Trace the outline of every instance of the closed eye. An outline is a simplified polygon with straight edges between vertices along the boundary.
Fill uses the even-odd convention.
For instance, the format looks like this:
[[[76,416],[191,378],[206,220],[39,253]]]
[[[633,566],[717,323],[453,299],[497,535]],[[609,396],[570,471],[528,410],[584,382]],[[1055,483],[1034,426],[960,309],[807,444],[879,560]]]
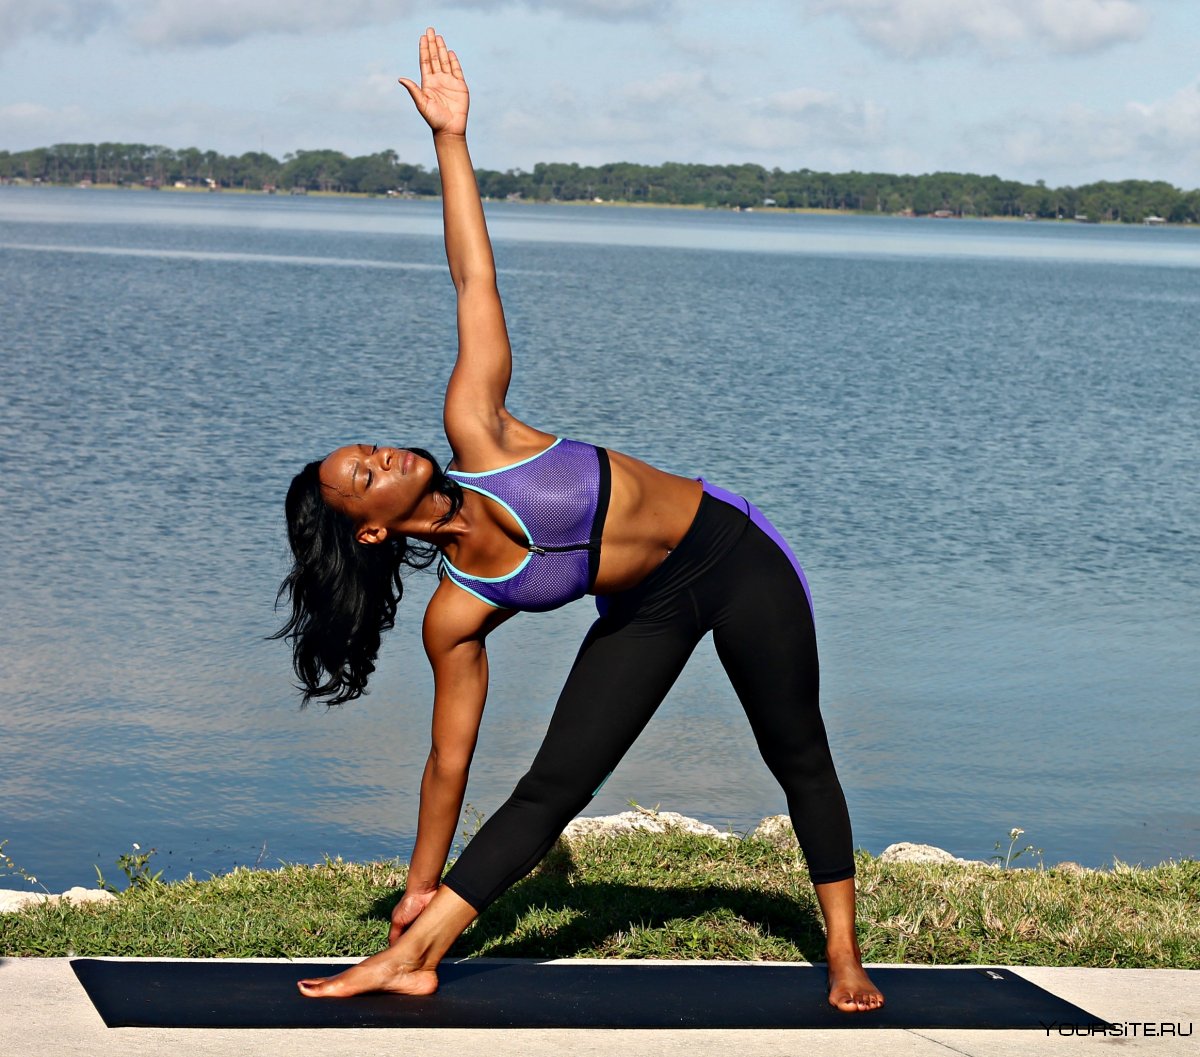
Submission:
[[[370,487],[373,479],[373,471],[368,470],[364,491]],[[373,445],[370,454],[373,455],[378,449],[378,445]]]

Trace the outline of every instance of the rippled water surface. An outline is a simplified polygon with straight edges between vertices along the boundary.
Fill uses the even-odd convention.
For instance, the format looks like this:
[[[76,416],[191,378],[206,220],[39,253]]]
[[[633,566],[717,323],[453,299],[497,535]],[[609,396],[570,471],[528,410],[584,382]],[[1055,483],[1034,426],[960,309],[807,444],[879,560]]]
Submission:
[[[751,495],[793,542],[813,586],[822,654],[823,706],[859,844],[876,853],[895,839],[926,841],[979,858],[1015,825],[1053,861],[1159,861],[1200,851],[1196,793],[1200,544],[1199,230],[494,205],[488,206],[517,365],[509,406],[538,427],[604,444]],[[454,310],[435,203],[0,189],[0,570],[4,585],[0,656],[7,696],[0,714],[0,841],[49,886],[88,883],[136,840],[174,877],[261,861],[403,855],[411,851],[432,688],[419,643],[419,614],[434,580],[415,574],[368,697],[339,710],[298,710],[272,600],[287,564],[281,501],[292,472],[336,445],[358,439],[425,445],[444,456],[439,399],[454,356]],[[618,811],[632,798],[741,829],[784,807],[709,646],[704,645],[654,721],[595,802],[594,813]],[[492,636],[493,687],[467,798],[483,813],[494,810],[531,758],[591,609],[584,601],[554,614],[521,616]]]

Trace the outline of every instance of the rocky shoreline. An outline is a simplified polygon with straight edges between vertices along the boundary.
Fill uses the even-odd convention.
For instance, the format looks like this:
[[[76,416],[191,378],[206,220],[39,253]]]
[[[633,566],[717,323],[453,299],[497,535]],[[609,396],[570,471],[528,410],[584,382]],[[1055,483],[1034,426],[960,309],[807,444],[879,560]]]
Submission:
[[[739,839],[735,834],[674,812],[663,812],[636,806],[631,810],[615,815],[575,819],[563,830],[562,839],[569,843],[587,837],[638,832],[680,832],[720,839]],[[949,852],[931,845],[900,842],[888,846],[879,857],[882,862],[906,862],[931,863],[998,868],[997,863],[957,858]],[[751,840],[764,840],[783,850],[796,849],[796,840],[788,814],[765,817],[746,837]]]
[[[560,839],[569,844],[585,839],[637,832],[681,832],[723,840],[738,840],[737,835],[675,812],[661,811],[635,806],[632,810],[609,816],[578,818],[568,824]],[[107,891],[74,887],[63,893],[57,894],[0,889],[0,913],[15,912],[32,905],[65,901],[76,904],[113,902],[118,897]],[[885,863],[927,863],[999,869],[999,863],[962,859],[937,846],[907,842],[899,842],[888,846],[878,858]],[[767,841],[782,849],[796,849],[796,841],[788,815],[774,815],[763,819],[748,835],[746,839]],[[1097,872],[1072,861],[1056,864],[1055,870],[1080,874]]]

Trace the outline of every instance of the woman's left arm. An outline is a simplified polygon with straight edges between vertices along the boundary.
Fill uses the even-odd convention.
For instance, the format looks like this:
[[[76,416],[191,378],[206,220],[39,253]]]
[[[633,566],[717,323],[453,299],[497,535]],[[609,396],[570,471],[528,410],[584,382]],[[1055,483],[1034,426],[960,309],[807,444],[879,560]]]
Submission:
[[[458,355],[447,389],[444,411],[445,430],[457,457],[464,456],[463,447],[485,460],[512,447],[511,441],[530,443],[525,427],[510,416],[504,406],[512,369],[511,351],[498,287],[490,238],[466,140],[469,93],[457,56],[431,27],[420,40],[421,86],[401,77],[419,112],[433,131],[441,182],[445,241],[448,264],[457,295]]]
[[[458,357],[447,387],[444,409],[444,428],[456,452],[461,434],[483,431],[487,439],[503,444],[507,415],[505,401],[512,370],[511,349],[497,282],[490,239],[465,138],[434,135],[442,183],[445,238],[448,263],[457,294]]]

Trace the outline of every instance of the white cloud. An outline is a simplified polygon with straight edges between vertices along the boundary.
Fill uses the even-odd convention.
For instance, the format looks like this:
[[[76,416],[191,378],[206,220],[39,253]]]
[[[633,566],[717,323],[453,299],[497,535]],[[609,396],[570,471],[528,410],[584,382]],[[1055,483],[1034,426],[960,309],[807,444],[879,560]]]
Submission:
[[[570,158],[586,165],[620,160],[614,153],[644,157],[647,150],[668,140],[657,120],[648,120],[646,116],[653,108],[662,121],[678,125],[678,116],[665,107],[665,101],[673,97],[667,86],[675,75],[665,75],[653,82],[638,82],[633,89],[596,99],[585,96],[576,86],[560,83],[544,87],[535,106],[520,101],[499,113],[495,121],[481,124],[484,145],[490,140],[503,143],[503,156],[531,157],[536,160],[554,161]],[[502,156],[501,151],[488,151],[479,156]]]
[[[818,111],[836,103],[836,96],[831,92],[823,90],[806,88],[797,88],[787,91],[778,93],[768,98],[765,105],[768,110],[783,115],[797,115]]]
[[[744,119],[739,122],[732,114],[722,133],[755,156],[771,156],[784,168],[838,169],[862,166],[864,158],[875,156],[887,148],[890,134],[885,107],[870,100],[852,99],[821,89],[797,88],[770,96],[749,107]]]
[[[707,71],[694,70],[683,72],[676,71],[662,72],[650,78],[631,80],[617,98],[617,104],[628,111],[650,106],[667,108],[667,116],[681,108],[691,109],[694,100],[701,97],[707,103],[718,102],[726,98],[725,93]]]
[[[32,102],[17,102],[0,106],[0,143],[7,145],[23,145],[12,149],[22,149],[50,145],[54,143],[89,141],[90,125],[88,115],[82,107],[75,105],[56,108]]]
[[[506,111],[493,134],[509,151],[550,161],[570,157],[586,165],[623,160],[653,163],[669,160],[710,163],[754,161],[767,166],[820,168],[853,165],[890,147],[891,130],[883,107],[871,101],[850,99],[828,90],[800,86],[764,96],[743,96],[730,84],[701,71],[665,71],[598,99],[587,99],[574,86],[558,85],[549,104],[533,110],[520,105]]]
[[[20,0],[0,0],[0,50],[27,35],[41,33],[72,40],[84,39],[117,15],[116,5],[108,0]]]
[[[365,73],[338,80],[327,89],[317,90],[302,88],[283,92],[276,99],[280,105],[312,114],[332,113],[336,115],[351,115],[370,119],[408,117],[410,102],[406,91],[399,85],[396,74],[385,71],[378,66],[373,66]]]
[[[1047,178],[1049,183],[1083,183],[1098,179],[1165,179],[1190,191],[1200,182],[1200,78],[1163,99],[1147,103],[1129,102],[1117,110],[1105,111],[1078,105],[1048,114],[1043,111],[1022,115],[988,129],[977,129],[970,138],[981,147],[986,142],[993,151],[999,139],[1002,155],[1023,172]]]
[[[43,34],[81,41],[108,23],[116,24],[140,43],[155,46],[225,46],[262,34],[301,35],[314,31],[355,29],[427,15],[428,5],[413,0],[195,0],[0,0],[0,50],[29,35]],[[521,7],[573,17],[613,21],[662,19],[674,9],[674,0],[449,0],[448,7],[485,12]]]
[[[5,149],[16,151],[70,142],[83,143],[113,142],[159,144],[174,148],[192,146],[234,154],[262,147],[277,156],[305,141],[310,116],[273,115],[269,118],[249,107],[228,108],[190,100],[114,114],[103,107],[73,104],[55,107],[29,102],[19,102],[0,106],[0,144]]]
[[[806,0],[812,13],[840,15],[848,19],[860,36],[872,46],[892,56],[908,59],[931,57],[963,49],[977,49],[996,57],[1031,47],[1069,54],[1090,53],[1143,37],[1149,20],[1143,0]]]
[[[336,4],[317,0],[254,0],[253,4],[240,0],[205,0],[199,3],[180,3],[175,0],[150,0],[132,8],[128,13],[133,34],[141,42],[152,45],[192,46],[197,45],[217,46],[231,44],[262,33],[303,34],[315,30],[336,30],[394,21],[414,13],[416,5],[405,0],[340,0]]]
[[[525,5],[536,10],[552,10],[563,14],[584,17],[618,20],[629,19],[655,19],[663,17],[672,12],[675,7],[675,0],[525,0]],[[498,8],[510,5],[493,0],[459,0],[466,6],[485,8]]]

